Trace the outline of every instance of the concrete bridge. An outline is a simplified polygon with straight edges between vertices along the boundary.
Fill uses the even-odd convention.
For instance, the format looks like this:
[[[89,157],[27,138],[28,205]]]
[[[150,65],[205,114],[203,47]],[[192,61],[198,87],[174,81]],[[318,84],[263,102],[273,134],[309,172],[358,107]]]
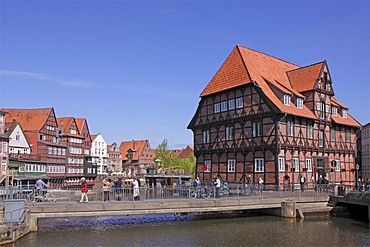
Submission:
[[[288,217],[296,217],[296,211],[299,217],[304,217],[305,213],[321,213],[329,214],[331,207],[327,207],[329,196],[316,196],[314,197],[290,197],[268,198],[247,198],[243,197],[239,198],[204,199],[188,200],[190,199],[176,200],[148,201],[135,201],[120,203],[103,202],[89,203],[66,202],[64,203],[48,203],[29,205],[27,207],[27,223],[29,231],[38,231],[38,219],[79,217],[112,216],[144,215],[147,214],[206,214],[215,213],[220,214],[253,210],[257,210],[266,214]]]

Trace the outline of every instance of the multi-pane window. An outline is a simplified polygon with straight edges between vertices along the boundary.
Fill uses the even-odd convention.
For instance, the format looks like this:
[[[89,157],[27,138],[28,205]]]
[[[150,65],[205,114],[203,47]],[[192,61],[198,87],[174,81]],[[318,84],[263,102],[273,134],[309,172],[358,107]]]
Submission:
[[[285,170],[285,158],[283,157],[279,157],[278,160],[278,164],[279,170],[280,172],[284,172]]]
[[[337,116],[337,114],[338,108],[334,106],[332,106],[332,116]]]
[[[346,129],[345,136],[346,142],[351,142],[351,134],[349,129]]]
[[[235,172],[236,168],[236,160],[234,159],[229,159],[228,162],[228,172]]]
[[[236,108],[242,108],[243,106],[243,99],[241,96],[240,98],[236,98]]]
[[[253,137],[257,137],[262,136],[262,121],[254,121],[252,124],[252,135]]]
[[[320,118],[323,119],[325,119],[325,111],[326,113],[325,107],[325,103],[323,102],[321,102],[320,114]]]
[[[293,158],[292,161],[292,168],[293,168],[295,172],[299,172],[300,168],[299,170],[300,167],[299,166],[299,159],[297,158]]]
[[[215,105],[214,103],[214,113],[216,113],[220,112],[220,103],[216,103]]]
[[[208,168],[204,171],[206,172],[210,172],[211,170],[211,160],[205,160],[204,163],[204,165]]]
[[[223,101],[222,103],[221,101],[221,111],[227,111],[227,101]]]
[[[303,109],[303,99],[301,98],[297,98],[297,108],[302,109]]]
[[[52,154],[52,150],[53,150],[51,146],[48,146],[48,154]]]
[[[323,147],[324,145],[324,130],[319,130],[319,136],[318,134],[319,143],[319,147]]]
[[[254,166],[255,168],[255,172],[264,172],[264,159],[262,158],[255,158]]]
[[[306,166],[307,172],[312,172],[312,160],[310,159],[306,159]]]
[[[235,109],[235,101],[236,100],[232,99],[228,101],[228,109],[231,110]]]
[[[226,129],[226,140],[233,140],[234,138],[234,127],[232,126],[227,126]]]
[[[283,98],[284,102],[284,105],[289,106],[290,106],[291,98],[291,96],[286,94],[285,93]]]
[[[335,160],[335,164],[334,168],[336,172],[339,172],[340,170],[340,160]]]
[[[208,130],[203,130],[203,143],[209,143],[210,141],[210,131]]]
[[[309,123],[307,126],[307,138],[312,139],[313,137],[313,125]]]
[[[343,118],[347,118],[347,111],[348,110],[344,109],[342,111],[342,116]]]
[[[335,140],[335,129],[333,126],[330,130],[330,139],[333,143]]]
[[[287,136],[294,136],[294,126],[293,121],[289,119],[288,121],[287,119]]]

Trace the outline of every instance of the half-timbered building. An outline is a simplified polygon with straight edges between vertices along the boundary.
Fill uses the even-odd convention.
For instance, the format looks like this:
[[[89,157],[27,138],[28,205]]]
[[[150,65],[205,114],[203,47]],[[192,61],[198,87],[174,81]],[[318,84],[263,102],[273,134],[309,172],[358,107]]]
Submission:
[[[46,166],[35,166],[33,165],[27,166],[25,172],[41,172],[47,174],[48,181],[50,186],[64,186],[65,170],[67,151],[67,146],[60,143],[60,137],[55,113],[53,108],[41,108],[39,109],[4,109],[8,114],[8,121],[16,121],[20,124],[31,147],[32,160],[41,161],[48,165]]]
[[[85,158],[84,151],[84,145],[85,137],[81,135],[78,129],[77,123],[73,117],[66,117],[62,118],[57,118],[57,122],[59,127],[60,144],[67,146],[66,169],[66,178],[65,182],[67,186],[80,186],[80,180],[84,175],[84,162]]]
[[[232,181],[243,181],[249,174],[255,182],[260,175],[267,185],[282,185],[284,175],[288,175],[293,183],[299,183],[298,177],[303,174],[308,182],[314,183],[320,175],[327,177],[330,182],[341,182],[352,185],[355,179],[354,173],[356,142],[356,133],[361,125],[348,113],[348,108],[334,97],[333,81],[326,61],[303,67],[282,60],[266,54],[237,45],[200,95],[200,100],[197,110],[188,127],[194,133],[194,153],[197,159],[196,168],[198,173],[203,180],[210,181],[214,174],[220,174],[223,180]]]

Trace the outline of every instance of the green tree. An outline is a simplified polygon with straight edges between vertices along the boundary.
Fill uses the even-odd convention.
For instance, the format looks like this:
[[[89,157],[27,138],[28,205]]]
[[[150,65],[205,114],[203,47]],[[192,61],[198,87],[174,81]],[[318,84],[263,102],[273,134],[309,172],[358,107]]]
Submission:
[[[156,150],[156,155],[155,160],[159,161],[160,164],[164,166],[164,168],[168,168],[172,165],[174,157],[173,153],[169,150],[168,149],[168,141],[165,139],[164,139],[161,144],[159,144]]]

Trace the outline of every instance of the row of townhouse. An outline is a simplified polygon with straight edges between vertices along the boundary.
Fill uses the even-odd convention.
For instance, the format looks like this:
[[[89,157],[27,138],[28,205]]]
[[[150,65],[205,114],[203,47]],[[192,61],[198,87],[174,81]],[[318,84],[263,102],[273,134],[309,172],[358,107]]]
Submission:
[[[47,179],[51,187],[79,186],[81,177],[85,177],[89,184],[93,186],[95,178],[99,175],[107,175],[113,173],[120,174],[127,177],[146,174],[150,170],[154,170],[154,155],[148,140],[142,140],[122,141],[119,147],[116,143],[108,145],[101,134],[91,135],[86,118],[63,117],[58,119],[53,108],[31,109],[8,109],[2,108],[0,112],[0,145],[1,172],[0,183],[16,185],[28,185],[41,177]]]
[[[288,175],[293,183],[299,183],[299,175],[305,176],[308,182],[315,183],[320,175],[328,178],[330,182],[354,185],[357,176],[355,162],[357,156],[356,143],[356,136],[361,126],[348,112],[348,108],[334,97],[333,81],[326,61],[302,67],[251,49],[237,45],[205,88],[200,95],[200,101],[195,114],[188,126],[193,132],[197,171],[204,180],[211,180],[214,174],[220,174],[225,181],[245,181],[246,176],[251,175],[255,182],[260,175],[266,184],[279,185],[283,183],[284,176]]]

